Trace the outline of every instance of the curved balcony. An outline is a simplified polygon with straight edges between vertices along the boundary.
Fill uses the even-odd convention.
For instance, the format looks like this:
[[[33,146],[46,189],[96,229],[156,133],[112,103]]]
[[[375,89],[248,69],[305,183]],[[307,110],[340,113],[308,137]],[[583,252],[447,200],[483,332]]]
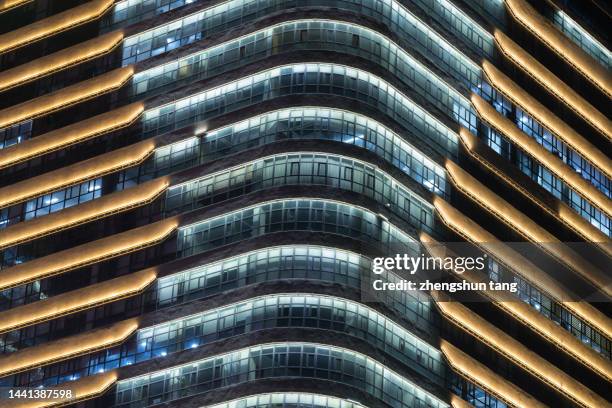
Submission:
[[[239,79],[217,85],[187,96],[175,97],[173,101],[145,110],[142,121],[144,137],[151,137],[203,121],[215,116],[242,108],[284,97],[302,95],[316,95],[324,99],[328,95],[348,98],[367,108],[371,108],[388,115],[442,155],[456,155],[458,140],[457,134],[435,116],[420,106],[389,82],[365,70],[341,64],[320,62],[279,65],[272,60],[273,67],[244,75]]]
[[[146,310],[156,310],[142,316],[139,332],[111,350],[94,351],[85,358],[78,358],[21,374],[15,378],[16,383],[33,387],[40,385],[47,387],[61,382],[150,360],[227,338],[231,333],[244,334],[244,317],[248,318],[247,331],[258,332],[262,329],[283,328],[289,324],[295,328],[306,327],[338,331],[370,341],[370,335],[383,327],[379,322],[386,321],[383,340],[370,343],[398,359],[408,361],[414,371],[443,387],[444,369],[438,353],[431,345],[435,331],[429,298],[424,293],[396,292],[380,294],[375,297],[382,307],[358,305],[362,298],[362,287],[370,275],[372,261],[369,257],[333,247],[304,244],[288,245],[284,239],[279,247],[265,239],[263,248],[246,252],[241,245],[234,246],[239,253],[234,256],[225,256],[212,262],[204,260],[190,261],[189,265],[200,264],[194,268],[184,270],[174,262],[157,267],[159,279],[143,294]],[[354,326],[354,318],[342,322],[328,316],[329,309],[333,316],[352,316],[355,310],[361,310],[360,316],[379,316],[374,320],[368,319],[373,325],[372,330]],[[296,319],[287,320],[286,314],[277,314],[290,307],[297,311],[303,307],[320,311],[317,318],[313,313],[304,321]],[[227,324],[211,332],[208,322],[222,314]],[[386,272],[378,277],[386,282],[400,282],[400,277]],[[345,237],[338,240],[342,244],[354,245],[355,240]],[[26,349],[37,350],[27,343],[19,353],[24,355]],[[168,342],[159,342],[160,336],[168,335]],[[163,317],[171,313],[174,324]],[[346,304],[354,305],[356,309],[345,310]],[[424,353],[420,359],[416,355],[418,350]],[[304,296],[308,296],[308,303],[304,304]],[[293,295],[294,291],[306,295]],[[279,309],[272,305],[285,305]],[[193,329],[199,333],[194,338]],[[175,331],[175,323],[181,327]],[[77,288],[75,295],[83,290]],[[392,339],[401,338],[399,343]]]
[[[433,209],[430,203],[383,169],[369,162],[356,159],[354,155],[329,153],[324,149],[314,150],[289,148],[284,152],[259,158],[253,161],[245,162],[241,159],[239,164],[174,185],[168,189],[164,208],[167,214],[181,213],[239,196],[257,192],[263,192],[282,186],[305,186],[311,188],[322,187],[353,192],[373,200],[383,206],[407,223],[417,229],[433,230]],[[227,181],[230,174],[236,181],[229,186]]]
[[[241,37],[237,44],[233,41],[227,41],[136,73],[130,89],[132,97],[142,97],[155,95],[165,90],[171,90],[181,85],[208,78],[212,78],[228,71],[274,57],[286,63],[280,56],[299,50],[306,54],[326,51],[345,54],[367,60],[377,65],[388,74],[394,76],[421,98],[434,105],[452,120],[460,122],[463,126],[475,130],[476,118],[468,98],[464,96],[417,58],[411,55],[415,52],[409,48],[405,49],[383,34],[384,30],[377,31],[368,26],[343,20],[333,20],[321,18],[303,18],[270,25]],[[245,50],[237,61],[233,55],[236,45]]]
[[[47,367],[37,373],[32,371],[17,379],[21,385],[35,387],[37,383],[49,386],[116,368],[138,365],[156,365],[166,358],[174,359],[184,351],[200,349],[204,347],[216,349],[224,344],[241,342],[246,338],[275,338],[274,333],[283,330],[308,332],[308,339],[324,338],[337,344],[350,337],[349,344],[360,343],[375,350],[374,355],[385,355],[399,363],[407,366],[406,371],[425,378],[432,388],[439,391],[445,389],[446,366],[439,350],[415,334],[407,327],[377,310],[358,302],[360,291],[343,294],[344,287],[338,287],[333,291],[338,295],[331,295],[328,287],[309,284],[304,284],[299,287],[287,285],[284,291],[282,286],[275,285],[277,290],[268,285],[267,295],[258,296],[251,285],[236,303],[218,298],[194,304],[186,311],[182,308],[146,315],[140,320],[149,320],[122,344],[110,350],[96,350],[86,357]],[[35,352],[42,346],[34,346],[18,351],[23,355],[28,350]],[[227,292],[229,299],[236,299],[237,292]],[[210,325],[215,321],[224,321],[224,326]],[[171,313],[172,320],[163,319],[165,313]],[[67,341],[83,335],[77,335],[63,340]],[[326,294],[313,293],[312,289]],[[307,315],[299,314],[307,310]]]
[[[314,408],[366,408],[365,405],[351,399],[345,399],[336,397],[329,395],[310,393],[304,393],[278,392],[276,393],[271,393],[252,395],[245,397],[235,399],[210,406],[210,408],[232,408],[242,406],[247,406],[246,401],[248,398],[249,402],[248,408],[260,408],[273,406],[284,407],[295,404],[304,405]],[[256,402],[251,401],[256,398]]]
[[[199,40],[204,35],[223,32],[240,25],[245,25],[262,16],[278,14],[296,7],[296,3],[290,0],[261,0],[253,10],[247,4],[227,2],[176,19],[126,38],[124,49],[124,65],[144,60],[158,53],[162,53]],[[398,0],[310,0],[308,7],[334,7],[342,11],[357,12],[374,20],[379,24],[388,28],[408,44],[431,58],[437,66],[441,67],[451,76],[463,83],[476,86],[480,78],[480,67],[469,58],[457,49],[455,45],[433,30]],[[471,31],[484,42],[478,46],[487,49],[482,51],[489,55],[492,49],[482,35]],[[442,14],[443,18],[448,18],[453,12],[447,9]],[[455,14],[460,19],[467,16],[461,12],[461,17]],[[466,25],[474,25],[473,20]],[[485,34],[479,26],[478,31]]]
[[[222,383],[226,386],[244,383],[265,378],[280,378],[288,377],[296,383],[296,377],[303,380],[314,379],[328,380],[332,369],[338,373],[333,382],[351,386],[364,391],[378,400],[392,406],[409,408],[416,405],[431,408],[443,408],[449,405],[376,360],[359,352],[347,348],[318,343],[300,342],[282,342],[252,346],[190,362],[188,365],[175,366],[156,372],[156,378],[163,377],[168,387],[163,387],[160,393],[148,392],[155,377],[150,374],[125,379],[117,382],[117,390],[113,407],[133,407],[141,400],[167,402],[217,389],[217,383]],[[214,375],[208,367],[219,366],[219,375]],[[333,369],[329,366],[331,357],[337,362]],[[178,387],[183,388],[181,393],[174,392]],[[314,366],[309,365],[308,360],[314,361]],[[182,381],[183,378],[193,378],[193,380]]]

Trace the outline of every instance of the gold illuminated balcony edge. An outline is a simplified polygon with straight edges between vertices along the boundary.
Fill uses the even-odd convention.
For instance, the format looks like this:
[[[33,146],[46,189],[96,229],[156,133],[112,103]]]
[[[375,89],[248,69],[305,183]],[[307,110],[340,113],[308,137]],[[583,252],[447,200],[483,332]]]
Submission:
[[[178,223],[177,218],[170,218],[103,238],[42,257],[5,269],[0,275],[0,290],[22,285],[36,280],[60,274],[64,272],[105,260],[151,246],[163,241],[177,229]]]
[[[15,8],[33,1],[34,0],[1,0],[0,3],[0,14],[6,12]]]
[[[576,113],[580,117],[584,119],[605,136],[612,139],[609,135],[612,131],[610,128],[610,120],[603,114],[566,84],[543,65],[524,50],[499,30],[497,28],[494,32],[495,39],[499,50],[510,60],[556,97],[561,102]]]
[[[432,295],[436,301],[436,304],[444,317],[462,329],[469,333],[519,366],[528,371],[548,384],[554,389],[564,394],[579,405],[591,408],[600,408],[609,405],[607,401],[573,378],[532,351],[528,349],[516,340],[478,315],[473,312],[465,306],[453,301],[442,300],[441,295],[433,290]]]
[[[51,390],[71,390],[74,397],[70,400],[23,400],[9,403],[5,406],[8,408],[47,408],[66,405],[67,403],[72,404],[102,395],[115,384],[118,378],[115,371],[109,371],[109,372],[88,376],[75,381],[64,383],[54,387],[50,387]]]
[[[113,172],[140,164],[155,150],[155,142],[149,139],[141,142],[106,153],[81,162],[70,165],[5,187],[0,188],[0,208],[6,207],[73,185]]]
[[[532,33],[558,55],[581,73],[598,88],[610,97],[612,97],[612,80],[609,74],[604,67],[599,64],[539,14],[533,7],[523,0],[505,0],[507,8],[512,16],[524,27]]]
[[[123,30],[118,30],[92,39],[43,57],[34,60],[22,65],[0,72],[0,92],[68,68],[108,53],[117,47],[123,41]]]
[[[445,340],[441,340],[440,348],[453,370],[469,381],[475,383],[511,406],[529,408],[546,408],[546,406],[527,393],[494,372]]]
[[[141,101],[119,108],[44,134],[17,144],[12,145],[0,150],[0,169],[23,162],[27,160],[65,148],[69,146],[130,125],[139,118],[144,110],[144,105]]]
[[[0,54],[21,47],[49,36],[57,34],[75,27],[100,17],[113,6],[115,0],[94,0],[78,6],[7,33],[0,35]]]
[[[452,408],[474,408],[474,406],[455,394],[451,394],[450,400]]]
[[[559,158],[553,154],[549,152],[530,137],[518,129],[513,122],[503,116],[476,94],[472,94],[471,101],[481,119],[482,119],[515,143],[530,156],[545,166],[579,193],[582,197],[593,205],[612,217],[612,207],[609,199],[593,186],[577,174]]]
[[[608,338],[612,338],[612,324],[609,318],[586,302],[567,301],[568,296],[566,292],[558,283],[528,260],[518,253],[505,245],[494,236],[439,197],[434,197],[433,201],[437,213],[445,225],[489,254],[504,266],[510,269],[536,287],[547,293],[584,320],[599,330]]]
[[[612,258],[612,246],[609,238],[579,215],[577,213],[564,203],[559,202],[558,212],[560,219],[567,223],[570,228],[572,228],[596,246],[603,252]]]
[[[0,249],[12,246],[35,239],[108,216],[150,203],[166,190],[169,184],[169,178],[163,177],[120,191],[111,194],[82,204],[40,217],[18,223],[0,231]]]
[[[447,159],[445,167],[453,185],[475,202],[484,208],[499,220],[564,264],[577,274],[608,295],[612,297],[612,281],[608,278],[595,267],[581,257],[574,251],[567,247],[561,247],[561,242],[557,238],[481,183],[450,160]]]
[[[58,111],[93,98],[120,88],[133,77],[134,69],[132,65],[126,67],[122,67],[95,77],[69,86],[56,91],[7,108],[0,111],[0,128],[4,128],[11,125]]]
[[[493,304],[528,327],[540,336],[570,355],[580,361],[595,372],[609,381],[612,381],[612,363],[584,344],[574,336],[547,318],[519,299],[505,292],[487,291],[480,291],[491,300]],[[419,238],[429,254],[438,257],[449,256],[449,251],[427,233],[421,232]],[[466,271],[458,275],[470,282],[487,282],[489,278],[483,273],[477,273],[473,271]]]
[[[591,243],[607,255],[612,257],[612,248],[610,239],[604,234],[571,209],[564,203],[557,199],[556,203],[558,207],[556,211],[544,203],[521,185],[502,172],[494,165],[477,153],[476,148],[478,141],[477,137],[466,129],[462,127],[459,133],[461,142],[465,147],[469,155],[489,170],[541,208]]]
[[[16,307],[0,313],[0,333],[4,333],[43,322],[83,310],[85,310],[122,299],[136,295],[146,289],[156,279],[157,275],[155,268],[151,268],[132,273],[65,293],[32,303]]]
[[[522,109],[546,128],[581,155],[593,165],[601,170],[607,177],[612,178],[612,164],[609,158],[600,151],[548,109],[490,63],[484,60],[482,67],[484,73],[489,83],[501,93]],[[606,136],[611,137],[610,132]]]
[[[116,323],[108,327],[89,331],[69,337],[30,347],[0,357],[0,377],[15,374],[33,368],[55,363],[82,355],[113,347],[121,344],[139,328],[138,319],[134,318]]]

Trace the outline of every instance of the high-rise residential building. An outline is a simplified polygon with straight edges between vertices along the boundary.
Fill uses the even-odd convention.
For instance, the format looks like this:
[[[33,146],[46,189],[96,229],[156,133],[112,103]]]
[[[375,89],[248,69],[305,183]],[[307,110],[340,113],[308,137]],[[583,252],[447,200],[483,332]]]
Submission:
[[[611,407],[612,165],[610,3],[600,0],[0,0],[0,407],[85,407],[346,408],[379,407],[408,408]],[[399,260],[453,260],[412,275]],[[410,277],[425,282],[435,276],[438,287],[402,288]],[[480,259],[482,267],[459,270],[469,255]]]

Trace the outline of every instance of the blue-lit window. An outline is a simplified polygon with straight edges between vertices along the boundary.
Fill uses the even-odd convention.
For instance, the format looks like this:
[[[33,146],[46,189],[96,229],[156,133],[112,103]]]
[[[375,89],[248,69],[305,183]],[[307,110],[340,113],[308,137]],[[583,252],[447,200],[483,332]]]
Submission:
[[[28,120],[2,129],[0,129],[0,149],[2,149],[22,142],[31,137],[32,127],[32,120]]]
[[[0,210],[0,229],[3,229],[7,227],[9,223],[9,208],[3,208],[1,209]]]
[[[451,376],[451,383],[450,387],[453,393],[459,396],[476,408],[505,408],[509,407],[505,403],[476,385],[453,373]]]
[[[197,0],[123,0],[115,3],[113,10],[110,16],[103,21],[103,26],[108,30],[119,25],[125,25],[150,18],[156,15],[162,14],[180,7],[184,5],[192,3]]]
[[[0,291],[0,311],[19,306],[28,303],[46,298],[46,295],[41,290],[40,281],[34,281],[34,282]]]
[[[24,218],[27,220],[62,210],[62,209],[74,206],[78,204],[92,200],[101,196],[102,179],[95,179],[84,183],[45,195],[29,201],[25,205]]]

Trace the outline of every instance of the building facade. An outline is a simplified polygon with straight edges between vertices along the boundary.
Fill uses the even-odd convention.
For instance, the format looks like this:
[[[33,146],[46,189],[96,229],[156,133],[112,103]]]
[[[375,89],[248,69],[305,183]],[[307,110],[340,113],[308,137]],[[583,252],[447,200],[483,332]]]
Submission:
[[[69,0],[4,0],[0,2],[0,384],[0,406],[164,407],[432,407],[598,407],[611,407],[612,353],[611,141],[610,6],[604,0]],[[435,290],[370,292],[372,276],[385,284],[401,282],[405,275],[389,268],[379,275],[372,274],[374,260],[396,254],[444,256],[452,245],[455,253],[482,253],[486,259],[484,271],[442,273],[444,282],[492,282],[514,284],[515,292],[476,291],[469,296]],[[10,398],[7,390],[56,390],[53,398]]]

